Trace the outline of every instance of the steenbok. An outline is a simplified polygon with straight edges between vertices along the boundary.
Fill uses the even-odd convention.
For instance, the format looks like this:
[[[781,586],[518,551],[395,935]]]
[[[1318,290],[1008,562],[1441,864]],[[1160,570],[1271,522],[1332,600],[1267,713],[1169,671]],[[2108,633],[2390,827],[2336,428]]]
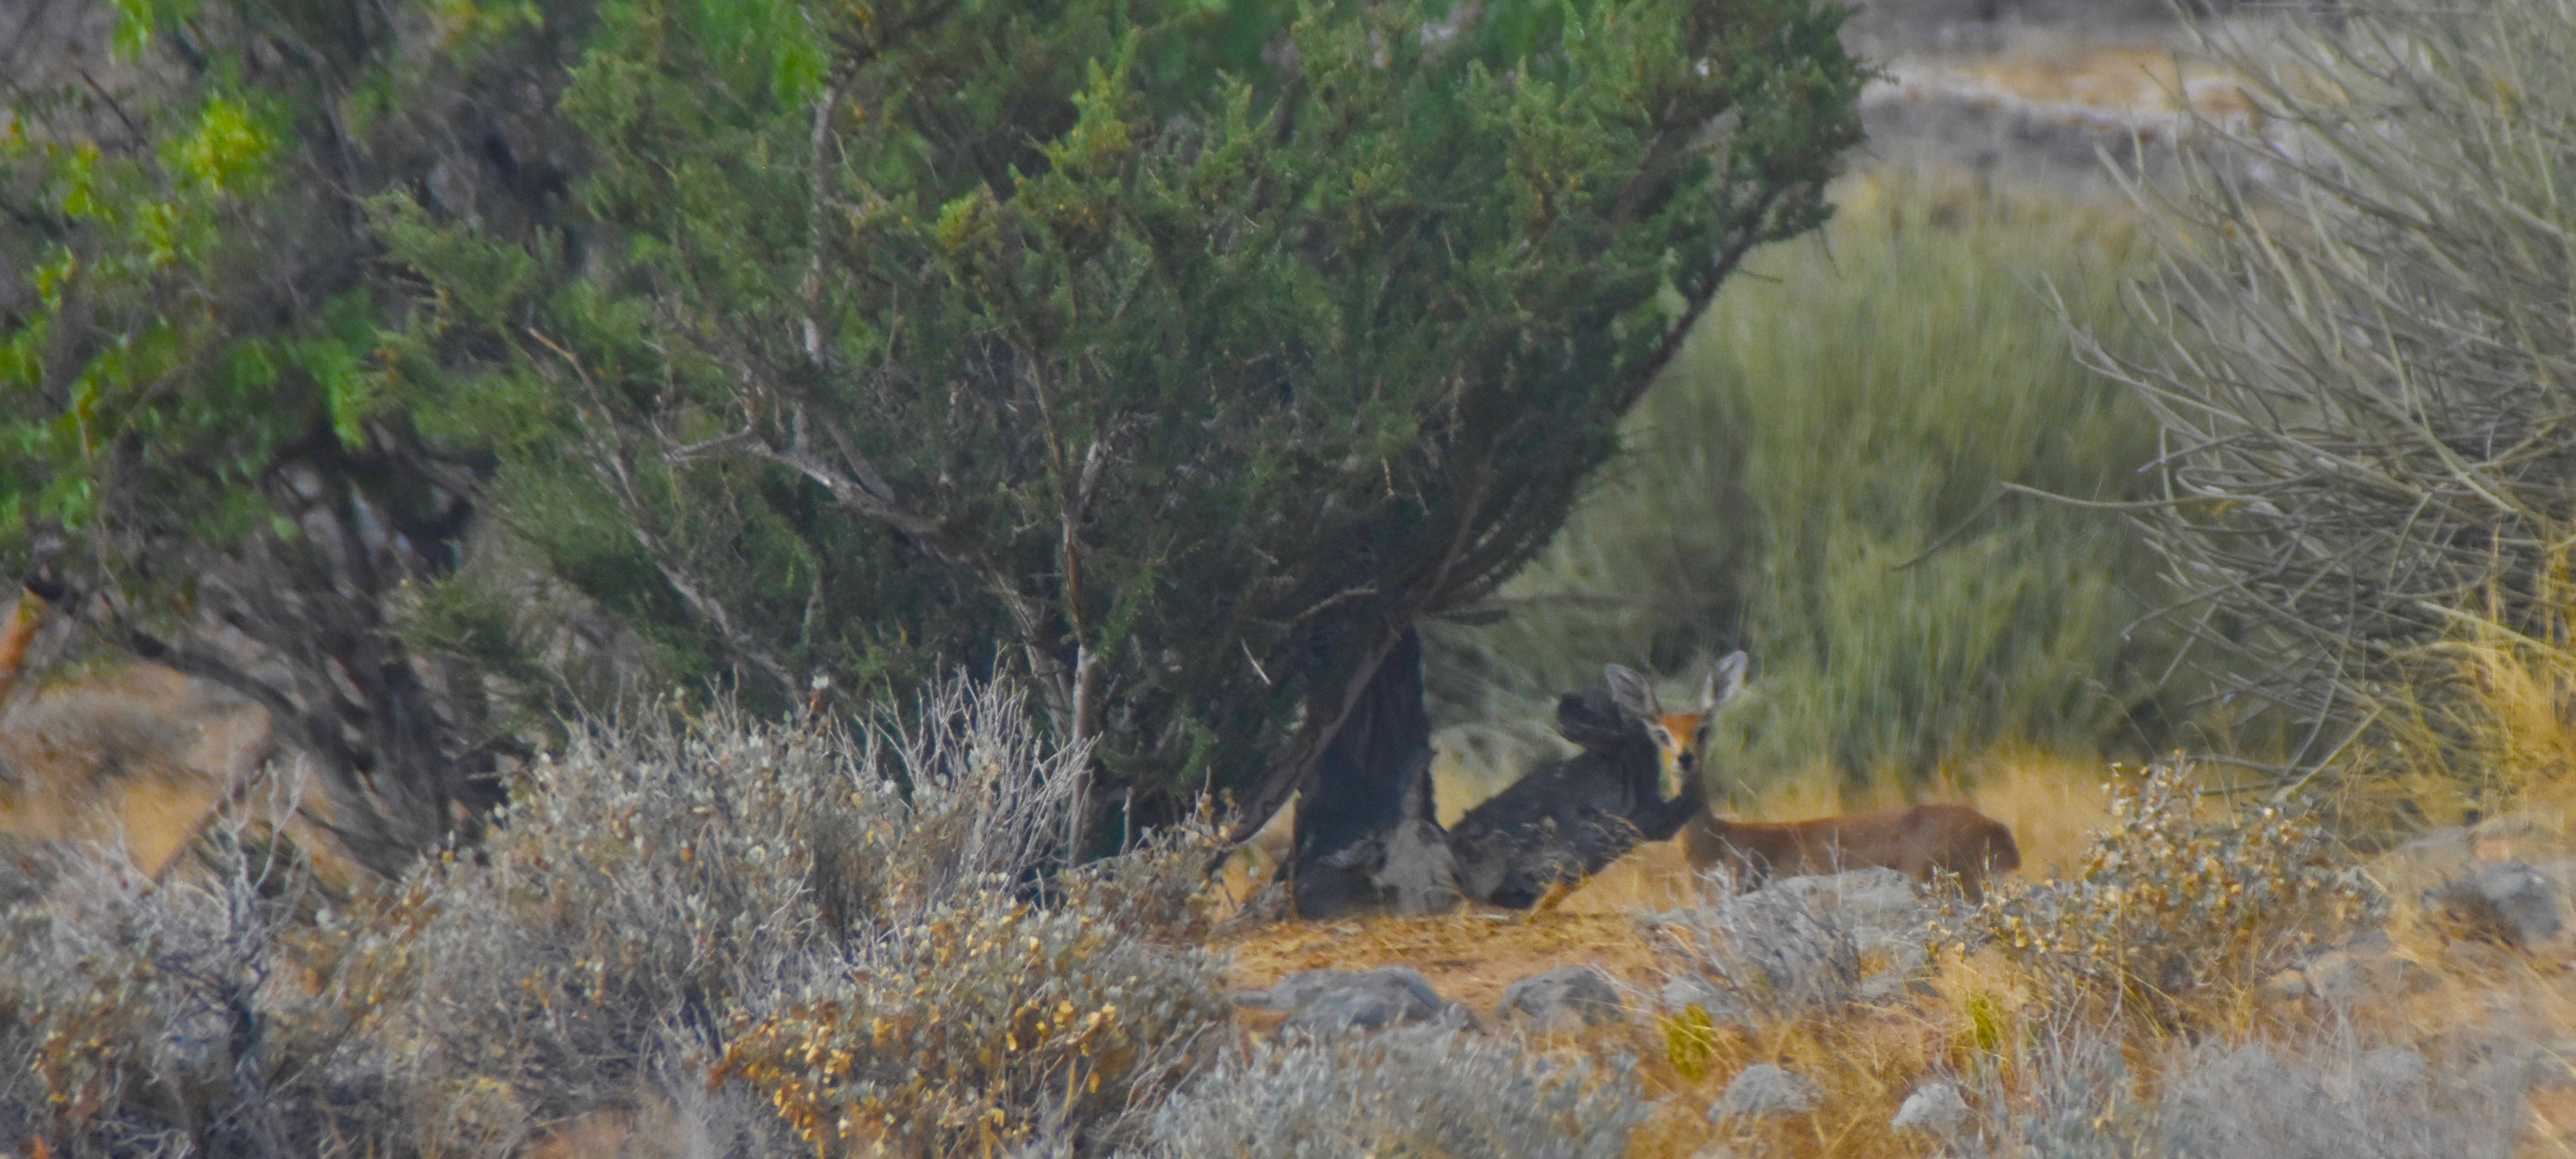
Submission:
[[[1695,871],[1727,866],[1746,887],[1771,878],[1833,873],[1876,866],[1898,870],[1918,880],[1930,880],[1936,871],[1954,874],[1969,897],[1979,896],[1987,877],[2019,868],[2017,843],[2006,826],[1972,809],[1955,805],[1927,805],[1787,823],[1745,823],[1726,820],[1707,807],[1702,772],[1713,712],[1740,691],[1744,680],[1745,654],[1737,651],[1714,666],[1696,712],[1665,713],[1645,677],[1615,664],[1606,671],[1611,691],[1621,710],[1644,723],[1661,754],[1666,782],[1704,806],[1683,828],[1686,857]]]

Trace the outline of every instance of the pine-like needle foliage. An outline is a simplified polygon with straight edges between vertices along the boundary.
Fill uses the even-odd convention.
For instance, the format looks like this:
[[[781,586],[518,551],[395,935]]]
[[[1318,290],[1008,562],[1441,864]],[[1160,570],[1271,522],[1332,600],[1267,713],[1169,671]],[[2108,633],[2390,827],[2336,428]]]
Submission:
[[[580,198],[611,236],[579,278],[549,283],[526,252],[395,197],[378,203],[389,237],[446,313],[414,337],[449,367],[443,397],[496,403],[448,410],[497,441],[545,425],[504,477],[519,532],[562,572],[682,658],[775,704],[820,687],[903,686],[951,664],[1026,674],[1062,733],[1091,743],[1142,825],[1205,785],[1251,795],[1256,811],[1282,797],[1408,625],[1476,600],[1525,562],[1561,522],[1579,481],[1618,449],[1618,424],[1748,248],[1813,227],[1835,155],[1858,136],[1852,101],[1863,72],[1836,43],[1839,13],[1796,0],[1609,0],[1572,4],[892,1],[700,7],[614,2],[564,104],[597,153]]]

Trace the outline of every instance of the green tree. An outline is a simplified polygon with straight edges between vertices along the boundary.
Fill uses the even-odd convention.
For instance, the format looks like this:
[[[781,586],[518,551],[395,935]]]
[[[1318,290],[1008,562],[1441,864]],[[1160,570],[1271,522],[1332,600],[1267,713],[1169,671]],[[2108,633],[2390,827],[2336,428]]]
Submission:
[[[1813,227],[1837,152],[1856,139],[1859,68],[1837,44],[1839,12],[1796,0],[1639,0],[1343,3],[929,0],[698,5],[612,2],[563,102],[596,156],[578,196],[607,238],[577,277],[549,277],[549,253],[394,197],[377,205],[392,250],[421,277],[424,322],[408,338],[446,368],[437,406],[489,442],[519,441],[494,486],[518,537],[689,670],[734,682],[758,704],[804,703],[822,688],[899,690],[951,665],[1026,677],[1063,735],[1094,747],[1100,839],[1175,816],[1206,787],[1236,793],[1255,824],[1294,790],[1414,624],[1468,606],[1523,564],[1560,524],[1581,480],[1617,450],[1617,426],[1748,249]]]
[[[273,710],[283,739],[314,762],[351,853],[388,871],[447,834],[499,746],[475,671],[422,658],[396,637],[390,617],[406,586],[445,574],[463,548],[489,451],[425,432],[399,400],[401,305],[363,199],[390,188],[432,189],[474,210],[493,237],[547,233],[569,172],[536,149],[551,100],[541,82],[567,45],[524,10],[398,3],[171,2],[35,4],[7,18],[17,39],[0,48],[0,89],[9,99],[0,144],[0,560],[69,587],[67,607],[92,647],[152,657],[253,696]]]

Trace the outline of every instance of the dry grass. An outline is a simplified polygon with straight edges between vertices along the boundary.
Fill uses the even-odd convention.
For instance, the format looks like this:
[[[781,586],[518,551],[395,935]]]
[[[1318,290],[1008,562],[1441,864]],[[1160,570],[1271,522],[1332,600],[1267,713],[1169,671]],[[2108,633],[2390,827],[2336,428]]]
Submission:
[[[1690,1048],[1676,1051],[1661,1020],[1638,1019],[1543,1043],[1543,1048],[1638,1059],[1637,1077],[1660,1106],[1636,1135],[1629,1154],[1642,1157],[1691,1156],[1705,1145],[1711,1129],[1703,1116],[1736,1072],[1756,1061],[1779,1062],[1812,1076],[1826,1092],[1824,1109],[1754,1131],[1755,1154],[1882,1155],[1929,1153],[1891,1141],[1884,1127],[1918,1076],[1952,1051],[1941,1021],[1907,1009],[1778,1021],[1751,1030],[1724,1026]],[[1593,964],[1627,986],[1632,1004],[1649,1005],[1662,976],[1660,961],[1631,914],[1575,911],[1579,893],[1564,906],[1535,916],[1479,912],[1436,918],[1377,918],[1326,924],[1285,922],[1219,943],[1213,948],[1233,956],[1232,985],[1259,988],[1299,970],[1408,965],[1420,970],[1443,995],[1466,1005],[1489,1026],[1495,1026],[1502,992],[1512,981],[1567,964]]]
[[[2000,1092],[2033,1082],[2045,1063],[2033,1053],[2062,1031],[2031,971],[1990,952],[1938,957],[1918,996],[1897,1005],[1703,1027],[1650,1015],[1533,1047],[1638,1062],[1634,1074],[1656,1107],[1632,1138],[1630,1156],[1684,1159],[1720,1142],[1740,1155],[1883,1157],[1938,1154],[1936,1139],[1888,1127],[1907,1095],[1927,1079],[1982,1080]],[[2271,1042],[2287,1057],[2315,1058],[2329,1044],[2318,1074],[2335,1075],[2332,1051],[2411,1044],[2439,1066],[2480,1057],[2504,1040],[2542,1044],[2517,1156],[2576,1155],[2576,972],[2561,947],[2540,955],[2448,946],[2401,905],[2389,927],[2397,957],[2409,963],[2407,986],[2337,1010],[2310,999],[2267,998],[2257,979],[2232,982],[2208,997],[2189,1036],[2150,1026],[2125,1027],[2120,1043],[2139,1097],[2150,1103],[2191,1064],[2191,1042]],[[1548,910],[1534,915],[1482,911],[1437,918],[1382,918],[1326,924],[1287,922],[1237,933],[1213,948],[1232,957],[1230,984],[1252,989],[1301,969],[1410,965],[1493,1027],[1502,990],[1514,980],[1567,964],[1592,964],[1622,982],[1648,1013],[1664,968],[1636,915],[1691,902],[1696,888],[1674,842],[1644,846]],[[2023,878],[2062,876],[2079,866],[2089,838],[2109,817],[2100,767],[2023,751],[2001,750],[1959,763],[1927,797],[1968,803],[2010,824],[2024,850]],[[2532,807],[2485,823],[2460,848],[2462,858],[2546,861],[2576,853],[2562,826],[2566,779],[2524,778],[2515,799]],[[1805,1074],[1825,1092],[1817,1111],[1722,1129],[1704,1117],[1737,1072],[1756,1062],[1774,1062]],[[1747,802],[1744,817],[1788,819],[1905,802],[1891,777],[1864,792],[1841,791],[1820,774]],[[2390,856],[2372,866],[2401,898],[2440,872]]]

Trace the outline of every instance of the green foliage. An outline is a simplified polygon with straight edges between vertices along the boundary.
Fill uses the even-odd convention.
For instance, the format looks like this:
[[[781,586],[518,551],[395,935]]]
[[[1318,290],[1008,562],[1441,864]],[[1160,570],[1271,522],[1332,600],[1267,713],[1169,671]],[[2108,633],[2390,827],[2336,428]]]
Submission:
[[[370,71],[366,59],[315,62],[312,68],[256,68],[240,54],[255,40],[321,33],[290,12],[259,10],[233,38],[200,46],[218,55],[193,73],[137,84],[89,122],[33,91],[18,88],[8,141],[0,145],[0,194],[16,223],[0,250],[30,263],[27,287],[0,285],[0,299],[14,306],[0,323],[0,555],[23,556],[33,532],[49,527],[105,538],[153,529],[224,543],[268,526],[254,485],[290,446],[336,424],[348,438],[371,387],[370,305],[355,268],[296,269],[354,241],[336,229],[315,152],[326,90]],[[166,5],[133,5],[124,11],[118,41],[138,53],[155,27],[186,14]]]
[[[1148,820],[1202,787],[1279,789],[1331,732],[1349,695],[1407,624],[1477,598],[1521,565],[1560,520],[1578,481],[1618,448],[1617,423],[1744,248],[1813,226],[1834,154],[1854,138],[1858,70],[1834,40],[1838,15],[1788,0],[1613,0],[1579,5],[1327,5],[1073,2],[1035,6],[964,1],[876,6],[610,4],[563,105],[596,152],[580,201],[615,238],[587,277],[529,288],[498,240],[392,200],[376,207],[395,254],[431,286],[436,319],[410,334],[446,371],[439,398],[551,396],[497,489],[514,527],[562,573],[646,634],[776,707],[826,675],[840,688],[905,687],[948,665],[1025,672],[1066,735],[1089,740]],[[440,402],[423,423],[471,422]]]
[[[14,176],[34,191],[62,233],[42,248],[33,272],[36,309],[10,326],[0,388],[11,405],[5,430],[6,504],[0,507],[0,534],[22,543],[32,523],[54,522],[76,530],[92,524],[118,501],[120,485],[168,484],[181,471],[239,486],[295,433],[292,385],[280,381],[286,353],[256,334],[237,334],[203,311],[167,310],[166,301],[221,277],[226,251],[219,228],[237,205],[236,190],[254,184],[273,144],[229,100],[212,97],[170,116],[203,121],[195,131],[181,130],[160,154],[106,155],[92,144],[14,142]],[[185,513],[226,523],[228,488],[195,489],[205,504]],[[141,442],[160,452],[129,465]],[[198,389],[173,389],[182,378]]]
[[[498,750],[472,650],[445,657],[408,652],[389,620],[411,583],[433,583],[468,555],[487,445],[523,447],[546,413],[544,401],[493,389],[449,397],[422,331],[442,309],[505,310],[500,295],[440,303],[420,316],[364,204],[403,189],[526,243],[517,264],[562,259],[561,162],[542,145],[564,47],[525,6],[410,0],[368,5],[274,4],[259,0],[138,0],[121,5],[117,59],[79,46],[59,5],[14,22],[35,44],[13,47],[0,179],[0,564],[15,577],[42,571],[77,597],[61,604],[82,647],[158,659],[263,699],[286,741],[338,791],[335,822],[361,861],[390,873],[457,823],[455,805]],[[552,14],[577,27],[577,8]]]
[[[2173,645],[2152,628],[2130,631],[2145,610],[2152,561],[2117,517],[1999,492],[2008,483],[2092,500],[2129,497],[2152,447],[2152,427],[2129,401],[2088,374],[2073,357],[2060,309],[2110,342],[2126,341],[2116,291],[2140,271],[2141,250],[2118,215],[2090,208],[1966,195],[1914,178],[1853,188],[1853,203],[1822,236],[1766,250],[1720,299],[1674,368],[1629,421],[1638,451],[1612,471],[1538,561],[1492,601],[1503,621],[1436,633],[1432,687],[1447,721],[1534,721],[1556,692],[1597,684],[1602,664],[1649,662],[1679,677],[1733,646],[1750,649],[1762,670],[1743,714],[1742,750],[1713,763],[1748,783],[1826,763],[1855,778],[1891,769],[1922,776],[1946,758],[1999,742],[2031,742],[2078,752],[2153,736],[2183,690],[2151,696]],[[1511,725],[1454,731],[1470,760],[1506,776],[1535,739]]]

